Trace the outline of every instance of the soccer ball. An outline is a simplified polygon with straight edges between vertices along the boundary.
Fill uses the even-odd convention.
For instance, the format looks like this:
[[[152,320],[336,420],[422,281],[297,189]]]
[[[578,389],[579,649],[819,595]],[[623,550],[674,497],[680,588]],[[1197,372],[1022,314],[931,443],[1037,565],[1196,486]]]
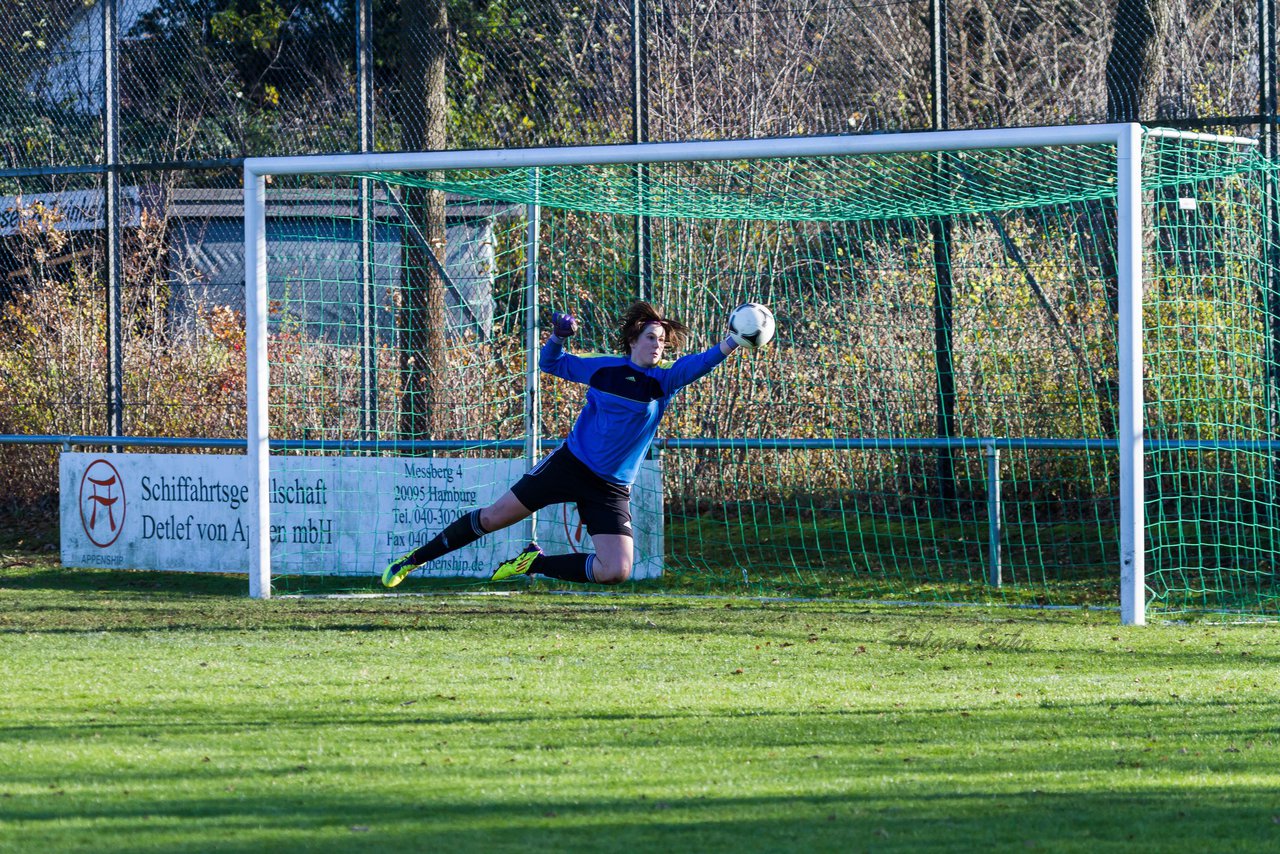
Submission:
[[[756,349],[765,345],[773,338],[775,330],[775,319],[769,308],[761,304],[753,303],[746,303],[734,309],[729,318],[729,328],[731,337],[740,345],[750,349]]]

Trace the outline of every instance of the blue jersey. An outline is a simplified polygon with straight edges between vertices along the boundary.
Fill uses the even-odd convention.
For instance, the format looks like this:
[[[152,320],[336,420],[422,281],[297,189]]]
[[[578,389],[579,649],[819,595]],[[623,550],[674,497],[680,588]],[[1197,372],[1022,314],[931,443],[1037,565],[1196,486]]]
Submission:
[[[565,351],[560,341],[552,336],[542,347],[539,362],[541,370],[566,380],[587,385],[586,403],[565,442],[571,452],[594,472],[607,481],[627,485],[634,483],[641,461],[647,453],[671,397],[682,388],[710,372],[726,358],[718,344],[705,352],[687,355],[651,368],[640,368],[626,356],[608,355],[578,356]]]

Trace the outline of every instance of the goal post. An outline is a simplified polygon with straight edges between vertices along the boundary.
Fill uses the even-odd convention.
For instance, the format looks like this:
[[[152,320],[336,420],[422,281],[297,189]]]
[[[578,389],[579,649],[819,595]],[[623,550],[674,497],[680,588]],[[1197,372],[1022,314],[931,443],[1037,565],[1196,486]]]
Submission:
[[[1130,123],[1116,128],[1117,168],[1116,203],[1117,218],[1118,352],[1119,393],[1118,422],[1119,460],[1120,603],[1122,624],[1129,625],[1145,624],[1144,469],[1143,385],[1142,239],[1143,231],[1141,198],[1142,150],[1142,126]]]
[[[247,162],[244,168],[245,262],[245,307],[248,483],[250,487],[249,595],[254,598],[268,598],[271,594],[270,514],[269,485],[270,436],[267,401],[269,378],[267,355],[267,239],[265,217],[265,192],[267,172],[255,171]]]
[[[267,177],[316,183],[347,178],[381,185],[386,208],[400,210],[416,191],[482,198],[525,217],[518,228],[506,222],[485,239],[511,258],[503,262],[512,277],[512,293],[492,297],[499,310],[511,312],[512,339],[518,336],[523,381],[513,383],[515,351],[493,353],[498,387],[520,385],[519,399],[503,409],[521,415],[483,429],[487,447],[508,449],[528,464],[537,454],[546,429],[535,362],[539,339],[538,305],[552,305],[552,300],[580,296],[604,316],[604,306],[620,303],[626,274],[605,259],[592,269],[588,296],[578,278],[580,270],[565,268],[564,251],[594,251],[601,255],[628,257],[607,241],[618,236],[611,231],[607,239],[581,220],[641,213],[670,218],[654,272],[683,311],[715,310],[725,299],[753,295],[752,287],[770,291],[781,301],[780,340],[773,346],[795,348],[788,365],[823,359],[828,378],[844,366],[857,373],[857,382],[873,384],[894,375],[866,364],[878,348],[861,343],[857,352],[825,349],[811,333],[801,353],[800,334],[785,328],[786,321],[807,311],[811,327],[824,312],[874,299],[877,282],[866,278],[878,268],[865,260],[848,263],[848,252],[915,253],[912,218],[973,215],[1013,273],[987,296],[1038,301],[1083,365],[1085,346],[1074,339],[1061,305],[1056,310],[1035,277],[1067,276],[1058,262],[1036,262],[1020,258],[1001,214],[1044,203],[1054,181],[1087,183],[1064,215],[1091,221],[1072,230],[1058,224],[1019,223],[1036,234],[1037,241],[1094,240],[1094,254],[1108,257],[1115,291],[1102,299],[1111,305],[1109,341],[1099,350],[1110,354],[1114,414],[1093,418],[1106,426],[1053,439],[1015,431],[1018,419],[1001,419],[1000,400],[1017,406],[1019,389],[1039,395],[1049,383],[1035,372],[1057,356],[1036,354],[1026,365],[1006,365],[1007,374],[976,374],[969,378],[990,398],[957,435],[926,436],[906,425],[905,411],[918,404],[877,402],[877,406],[907,407],[869,411],[860,422],[858,405],[819,400],[823,383],[816,379],[795,408],[778,411],[778,429],[816,413],[831,423],[807,423],[781,436],[753,422],[748,432],[733,421],[730,427],[738,432],[717,434],[715,410],[772,378],[762,359],[742,360],[724,398],[715,398],[716,377],[691,394],[688,418],[674,408],[672,431],[658,442],[665,460],[679,458],[680,476],[695,476],[705,451],[721,485],[727,482],[726,466],[741,465],[740,454],[774,448],[795,454],[796,462],[769,456],[773,474],[756,471],[751,482],[781,504],[750,504],[738,497],[710,513],[718,519],[735,513],[748,537],[767,537],[775,516],[800,524],[815,543],[787,546],[779,567],[812,561],[818,573],[842,536],[845,551],[834,558],[891,575],[901,549],[886,539],[913,525],[919,536],[911,546],[925,562],[940,537],[957,537],[956,561],[980,554],[980,562],[999,562],[999,541],[974,544],[966,538],[973,525],[939,521],[959,500],[948,487],[939,492],[924,455],[945,452],[987,453],[975,470],[966,475],[966,488],[987,490],[971,504],[1001,509],[995,448],[1010,453],[1006,465],[1029,471],[1038,464],[1013,459],[1014,450],[1090,454],[1101,448],[1111,460],[1085,463],[1116,506],[1095,534],[1091,553],[1106,554],[1117,580],[1123,624],[1142,624],[1147,619],[1147,511],[1151,498],[1144,492],[1145,461],[1149,458],[1144,438],[1144,245],[1151,223],[1144,221],[1144,139],[1160,131],[1146,131],[1139,124],[1106,125],[487,151],[444,151],[245,159],[245,316],[248,361],[248,482],[251,484],[250,596],[266,597],[272,594],[272,452],[284,449],[373,457],[476,446],[476,437],[460,435],[422,442],[410,432],[374,441],[310,441],[297,431],[287,443],[273,435]],[[921,164],[990,153],[989,176],[962,173],[962,187],[949,198],[909,198],[920,187]],[[680,282],[682,272],[771,252],[753,272],[734,271],[736,288],[709,294]],[[808,460],[840,456],[844,467],[830,482],[822,482],[823,498],[788,511],[815,484],[788,489],[778,479],[801,478]],[[710,563],[712,554],[739,555],[741,544],[715,542],[688,533],[688,517],[669,516],[699,554],[687,563]],[[901,329],[911,340],[890,354],[894,371],[919,373],[928,348],[919,345],[917,330]],[[924,262],[918,270],[895,261],[886,276],[917,295],[937,288]],[[837,173],[839,163],[856,162],[872,178],[852,182],[845,173],[834,174],[829,191],[804,172],[805,164],[818,164]],[[733,230],[734,250],[724,249],[713,263],[686,245],[691,236],[722,241]],[[823,295],[824,303],[805,289],[823,287],[821,270],[838,269],[840,287],[867,288],[857,294]],[[894,591],[898,597],[955,579],[945,573],[937,578],[925,574]],[[1041,158],[1036,152],[1088,151],[1089,166],[1066,166],[1051,155]],[[996,366],[1007,355],[976,331],[981,360]],[[910,318],[898,295],[866,316]],[[928,496],[891,496],[893,479],[936,492]],[[644,187],[635,187],[634,170],[615,181],[609,168],[646,164]],[[858,217],[889,225],[838,233],[841,222]],[[712,165],[721,171],[711,189],[696,174],[678,171]],[[781,238],[768,228],[750,223],[793,221],[801,225]],[[951,329],[927,329],[929,339],[960,347]],[[907,390],[867,390],[878,401],[886,395],[907,398]],[[968,296],[976,312],[987,291],[974,287]],[[989,567],[976,566],[969,577],[985,585]],[[882,450],[905,455],[898,463],[877,459]],[[484,396],[479,385],[462,393],[459,401]],[[980,519],[984,530],[999,531],[998,519]],[[684,497],[691,514],[701,506],[698,496]],[[405,245],[425,238],[401,230]],[[385,264],[399,269],[407,249]],[[770,387],[775,397],[789,393],[784,384]],[[553,253],[539,243],[564,240]],[[976,386],[961,386],[961,397],[974,395]],[[1107,486],[1107,472],[1113,464],[1118,476]],[[1169,132],[1171,138],[1196,139],[1197,135]],[[298,399],[312,400],[311,389],[301,389]],[[555,407],[573,408],[556,393]],[[1078,324],[1102,324],[1097,315]],[[1056,387],[1052,393],[1069,396],[1070,389]],[[724,222],[748,223],[735,231]],[[877,432],[876,424],[887,424],[890,433]],[[890,515],[891,506],[901,509],[900,517]]]

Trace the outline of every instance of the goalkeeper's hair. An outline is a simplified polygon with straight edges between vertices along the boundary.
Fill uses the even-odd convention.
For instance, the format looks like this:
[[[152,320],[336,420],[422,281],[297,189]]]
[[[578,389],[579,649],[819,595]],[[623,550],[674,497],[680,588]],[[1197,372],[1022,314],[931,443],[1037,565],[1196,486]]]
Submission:
[[[662,326],[665,332],[667,347],[676,350],[680,349],[691,332],[689,327],[677,320],[663,317],[660,312],[647,302],[637,301],[630,306],[622,318],[615,345],[622,354],[629,354],[632,344],[638,339],[649,324],[656,323]]]

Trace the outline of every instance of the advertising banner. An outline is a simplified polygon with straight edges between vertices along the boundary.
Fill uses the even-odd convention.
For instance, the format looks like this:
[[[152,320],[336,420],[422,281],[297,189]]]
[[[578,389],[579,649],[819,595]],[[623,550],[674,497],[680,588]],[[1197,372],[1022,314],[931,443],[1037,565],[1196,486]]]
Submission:
[[[272,574],[379,575],[388,562],[427,541],[460,514],[492,503],[526,471],[525,460],[279,456],[271,459],[269,492]],[[245,455],[67,453],[60,455],[62,561],[65,566],[215,572],[249,572],[249,546],[255,536],[249,509],[249,469]],[[632,510],[636,544],[635,578],[652,578],[662,573],[662,494],[659,462],[647,461],[633,490]],[[519,523],[424,567],[423,575],[487,577],[498,563],[518,552],[528,542],[529,524]],[[590,552],[593,547],[572,505],[549,506],[538,514],[537,540],[547,553]]]

